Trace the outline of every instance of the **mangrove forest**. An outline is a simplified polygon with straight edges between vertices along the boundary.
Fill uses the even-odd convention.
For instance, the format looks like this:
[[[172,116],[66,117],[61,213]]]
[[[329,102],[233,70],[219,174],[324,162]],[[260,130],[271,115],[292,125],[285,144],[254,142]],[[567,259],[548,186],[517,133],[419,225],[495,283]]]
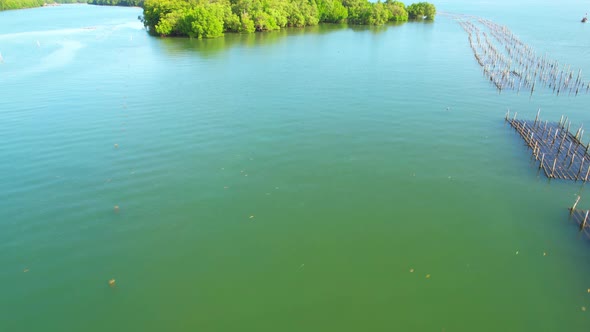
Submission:
[[[360,25],[382,25],[388,22],[404,22],[410,20],[434,20],[436,13],[435,5],[425,2],[416,3],[406,6],[403,2],[390,0],[373,2],[366,0],[1,0],[0,10],[14,9],[43,6],[48,3],[86,3],[94,5],[121,6],[138,6],[143,8],[143,14],[140,19],[151,34],[162,36],[184,36],[192,38],[213,38],[223,36],[224,32],[247,33],[278,30],[283,28],[312,26],[321,23],[346,23]]]
[[[388,22],[404,22],[410,19],[434,20],[436,13],[435,5],[424,2],[416,3],[406,7],[404,3],[398,1],[372,2],[365,0],[218,0],[214,1],[204,0],[145,0],[143,4],[144,12],[142,19],[144,24],[152,34],[163,36],[187,36],[193,38],[211,38],[220,37],[226,32],[249,33],[259,31],[270,31],[288,27],[299,27],[312,26],[321,23],[339,23],[346,22],[351,24],[368,25],[382,25]]]

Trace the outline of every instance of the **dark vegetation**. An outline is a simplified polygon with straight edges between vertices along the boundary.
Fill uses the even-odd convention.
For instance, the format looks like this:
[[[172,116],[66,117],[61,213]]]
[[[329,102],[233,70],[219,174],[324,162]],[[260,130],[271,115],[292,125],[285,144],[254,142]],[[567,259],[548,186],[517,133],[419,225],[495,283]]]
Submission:
[[[3,10],[18,9],[25,8],[40,7],[46,4],[61,3],[86,3],[88,0],[0,0],[0,11]]]
[[[88,4],[96,5],[115,6],[129,6],[142,7],[144,2],[144,0],[87,0]]]

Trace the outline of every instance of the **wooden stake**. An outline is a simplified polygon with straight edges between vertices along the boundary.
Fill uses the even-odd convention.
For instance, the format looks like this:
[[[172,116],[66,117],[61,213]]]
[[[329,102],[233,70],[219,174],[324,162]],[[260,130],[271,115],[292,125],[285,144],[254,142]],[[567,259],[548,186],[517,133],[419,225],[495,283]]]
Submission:
[[[550,177],[553,178],[554,178],[554,173],[556,165],[557,159],[556,157],[554,160],[554,161]],[[590,171],[590,166],[589,168],[589,173]]]
[[[590,213],[590,210],[587,210],[583,221],[581,225],[581,231],[583,231],[586,226],[587,221],[589,213]]]
[[[576,200],[572,207],[571,207],[570,211],[570,215],[572,214],[581,198],[579,195],[578,195]]]
[[[541,161],[539,167],[539,169],[542,169],[544,165],[543,165],[545,154],[544,152],[542,155]]]

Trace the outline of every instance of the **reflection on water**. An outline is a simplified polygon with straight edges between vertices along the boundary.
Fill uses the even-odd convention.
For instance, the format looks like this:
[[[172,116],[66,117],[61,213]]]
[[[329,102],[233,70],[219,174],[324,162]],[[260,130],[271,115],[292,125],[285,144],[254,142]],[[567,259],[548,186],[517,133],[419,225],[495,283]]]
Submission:
[[[364,32],[368,31],[378,35],[393,27],[398,27],[404,24],[416,24],[413,22],[407,23],[392,23],[381,26],[348,25],[344,23],[338,24],[323,24],[301,28],[288,28],[267,32],[239,34],[233,33],[226,33],[224,37],[208,39],[168,38],[158,38],[161,44],[166,51],[173,54],[192,51],[197,52],[204,57],[213,56],[220,52],[225,52],[234,47],[242,47],[246,48],[259,47],[287,41],[287,38],[306,35],[320,35],[343,31],[347,29],[357,32]],[[424,21],[419,24],[428,24]]]

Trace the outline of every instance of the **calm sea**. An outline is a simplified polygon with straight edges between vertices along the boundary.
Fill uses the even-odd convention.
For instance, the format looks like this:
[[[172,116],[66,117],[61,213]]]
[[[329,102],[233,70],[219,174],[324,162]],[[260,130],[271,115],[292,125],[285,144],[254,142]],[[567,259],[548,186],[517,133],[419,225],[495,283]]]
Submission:
[[[162,39],[148,36],[137,18],[142,9],[75,5],[0,12],[0,182],[0,331],[478,331],[589,331],[590,325],[590,242],[580,236],[566,209],[582,193],[581,208],[590,208],[590,197],[581,183],[550,181],[539,175],[520,137],[502,121],[507,108],[532,119],[540,107],[542,118],[557,121],[563,113],[570,117],[573,127],[590,124],[589,95],[559,97],[539,91],[533,95],[498,92],[484,78],[460,25],[441,15],[433,22],[380,27],[352,27],[332,25],[247,35],[230,35],[214,40]],[[579,1],[480,1],[437,1],[438,11],[479,15],[505,25],[535,49],[590,75],[590,26],[578,22],[590,6]]]

